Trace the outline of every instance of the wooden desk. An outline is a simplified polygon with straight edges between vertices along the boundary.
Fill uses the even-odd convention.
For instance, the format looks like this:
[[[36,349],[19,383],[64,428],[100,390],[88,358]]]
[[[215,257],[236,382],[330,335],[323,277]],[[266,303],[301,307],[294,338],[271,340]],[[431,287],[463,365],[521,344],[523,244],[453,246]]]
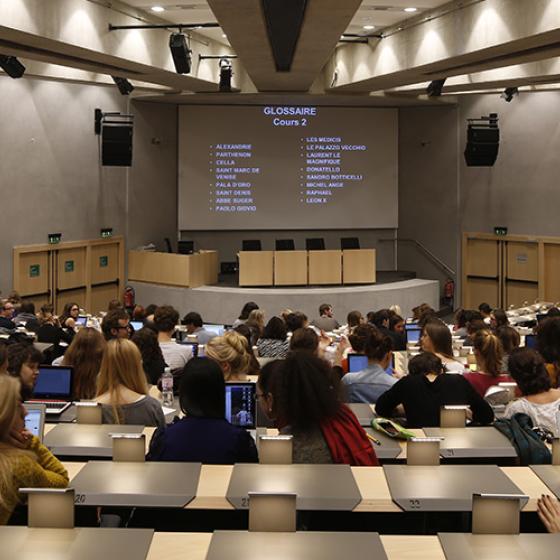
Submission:
[[[309,274],[308,276],[310,285],[339,285],[342,281],[342,252],[339,250],[325,250],[321,251],[308,251]]]
[[[143,251],[128,251],[128,280],[150,283],[194,288],[199,286],[217,283],[218,255],[217,251],[205,251],[189,255]]]
[[[191,560],[205,560],[212,537],[212,533],[181,533],[155,532],[154,537],[146,560],[183,560],[187,558]],[[381,539],[389,560],[446,560],[437,536],[407,536],[381,535]]]
[[[273,286],[273,251],[243,251],[238,253],[239,259],[239,286]]]
[[[280,286],[293,285],[307,285],[308,281],[308,260],[307,251],[274,251],[274,285]]]
[[[354,250],[346,250],[342,251],[342,261],[343,265],[342,272],[343,284],[372,284],[376,282],[376,253],[375,249],[356,249]]]

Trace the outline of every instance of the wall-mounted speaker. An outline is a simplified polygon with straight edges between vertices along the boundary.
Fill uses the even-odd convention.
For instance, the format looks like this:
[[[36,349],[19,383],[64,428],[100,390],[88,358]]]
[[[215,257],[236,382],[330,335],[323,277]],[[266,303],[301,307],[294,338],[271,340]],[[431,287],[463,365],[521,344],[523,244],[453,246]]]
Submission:
[[[101,134],[102,138],[102,165],[107,166],[131,166],[132,162],[132,146],[133,128],[132,124],[119,124],[117,125],[103,125]]]

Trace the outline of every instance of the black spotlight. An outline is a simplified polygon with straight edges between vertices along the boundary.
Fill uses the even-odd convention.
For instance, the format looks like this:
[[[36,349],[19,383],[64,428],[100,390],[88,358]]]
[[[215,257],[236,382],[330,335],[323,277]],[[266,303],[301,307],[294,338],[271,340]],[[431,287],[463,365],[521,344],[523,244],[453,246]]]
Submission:
[[[171,33],[169,44],[176,71],[178,74],[189,74],[191,70],[191,50],[189,49],[185,35],[181,33]]]
[[[436,80],[430,82],[426,91],[429,97],[436,97],[442,95],[442,90],[446,80],[446,78],[442,79]]]
[[[220,71],[219,92],[232,92],[231,88],[232,68],[231,61],[227,58],[221,58],[219,63],[220,67]]]
[[[502,97],[506,102],[510,103],[513,99],[515,97],[519,94],[519,91],[517,87],[507,87],[501,95],[501,99]]]
[[[12,56],[0,55],[0,67],[11,77],[15,79],[20,78],[24,75],[25,71],[25,67],[16,57]]]
[[[128,95],[134,90],[134,86],[125,78],[118,77],[114,76],[111,76],[113,80],[117,86],[119,91],[123,95]]]

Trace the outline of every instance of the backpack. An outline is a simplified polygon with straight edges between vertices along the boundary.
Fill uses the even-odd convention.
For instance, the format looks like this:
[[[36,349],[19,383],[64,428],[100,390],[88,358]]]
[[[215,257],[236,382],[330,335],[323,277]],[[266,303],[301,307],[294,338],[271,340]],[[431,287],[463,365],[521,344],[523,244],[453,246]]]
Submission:
[[[516,413],[509,419],[499,419],[494,422],[494,426],[507,437],[515,448],[518,455],[521,467],[536,464],[551,464],[552,459],[551,452],[545,444],[533,430],[533,423],[531,418],[527,415],[523,413]]]

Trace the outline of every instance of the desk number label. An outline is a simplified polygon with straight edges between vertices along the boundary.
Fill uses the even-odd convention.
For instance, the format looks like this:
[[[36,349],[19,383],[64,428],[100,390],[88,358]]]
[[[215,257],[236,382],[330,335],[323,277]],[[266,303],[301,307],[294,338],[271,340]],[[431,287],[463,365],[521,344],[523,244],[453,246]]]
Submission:
[[[244,508],[248,508],[249,506],[249,501],[250,501],[249,497],[244,497],[242,498],[241,499],[241,506]]]
[[[75,497],[75,504],[84,504],[86,500],[86,495],[84,494],[76,494]]]
[[[411,509],[421,509],[421,505],[420,500],[415,499],[411,499],[410,501],[409,499]]]

